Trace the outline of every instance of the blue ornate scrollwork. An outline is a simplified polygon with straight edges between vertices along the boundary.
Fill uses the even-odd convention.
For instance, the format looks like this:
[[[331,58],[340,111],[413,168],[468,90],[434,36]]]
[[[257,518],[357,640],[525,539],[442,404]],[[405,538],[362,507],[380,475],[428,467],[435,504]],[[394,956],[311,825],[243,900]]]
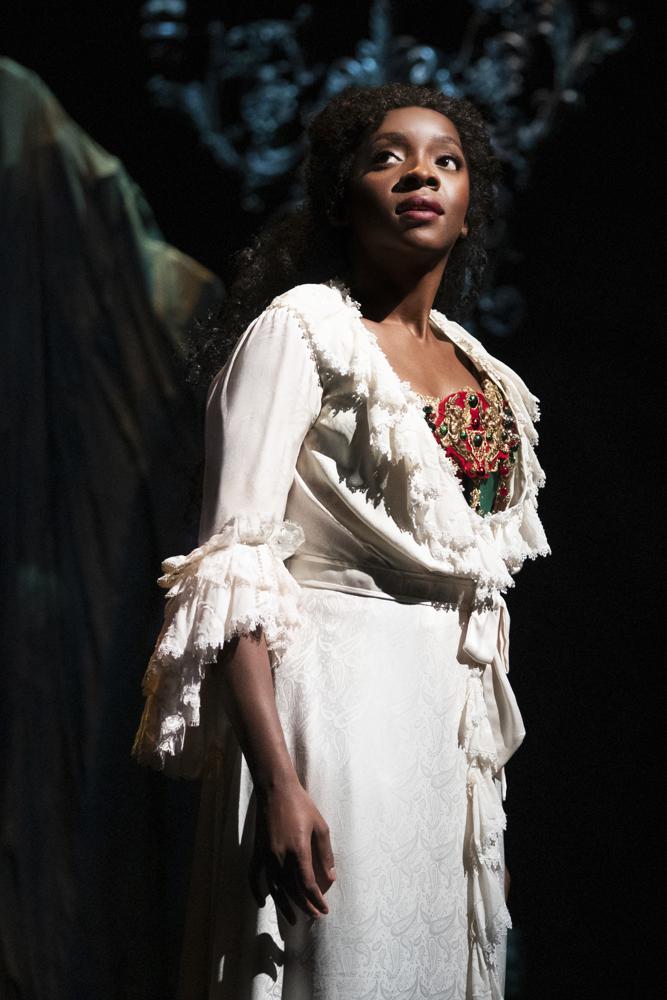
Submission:
[[[437,37],[426,41],[394,32],[395,5],[383,0],[371,0],[367,36],[357,42],[353,53],[325,62],[312,61],[301,36],[316,12],[308,3],[297,7],[291,19],[260,19],[228,28],[219,20],[204,26],[205,42],[198,74],[184,80],[185,51],[191,38],[189,9],[185,0],[150,0],[143,6],[143,34],[156,72],[147,82],[154,104],[187,116],[201,143],[222,169],[237,171],[242,179],[242,208],[249,213],[263,212],[272,202],[272,187],[290,178],[289,203],[301,201],[300,179],[295,168],[304,155],[303,121],[344,87],[374,85],[393,80],[432,86],[450,95],[466,97],[481,108],[490,126],[494,150],[506,167],[501,203],[507,217],[517,193],[527,186],[538,147],[556,128],[564,110],[584,105],[584,85],[600,62],[626,45],[634,24],[628,16],[614,17],[606,3],[593,3],[577,13],[571,0],[461,0],[466,16],[458,39],[444,38],[441,26],[434,29]],[[495,285],[494,274],[503,258],[510,252],[507,227],[500,222],[492,238],[492,263],[487,289],[479,305],[479,325],[493,335],[508,335],[522,316],[522,299],[517,289]]]

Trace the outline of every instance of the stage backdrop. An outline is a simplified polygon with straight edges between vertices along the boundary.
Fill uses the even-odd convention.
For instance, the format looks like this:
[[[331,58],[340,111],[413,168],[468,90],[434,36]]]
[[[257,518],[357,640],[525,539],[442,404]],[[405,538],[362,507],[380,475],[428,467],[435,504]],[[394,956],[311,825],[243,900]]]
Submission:
[[[178,355],[191,314],[222,293],[231,255],[292,192],[292,176],[258,185],[225,160],[210,115],[194,120],[164,97],[180,93],[158,85],[193,81],[209,50],[206,26],[217,19],[236,34],[238,55],[258,18],[296,19],[300,5],[180,4],[191,42],[180,48],[145,32],[147,5],[95,6],[75,12],[26,2],[5,34],[5,52],[41,75],[50,89],[15,63],[3,61],[0,76],[3,240],[0,295],[6,488],[2,492],[3,527],[9,543],[3,563],[5,714],[2,739],[1,995],[13,1000],[166,999],[174,994],[199,788],[140,769],[128,755],[142,704],[140,681],[161,618],[163,594],[155,585],[162,557],[189,550],[195,536],[202,435],[200,403],[187,388]],[[652,997],[643,890],[656,880],[657,837],[650,832],[656,753],[647,747],[658,643],[650,636],[650,593],[657,591],[659,500],[656,480],[662,424],[654,414],[660,387],[658,299],[663,286],[656,196],[661,179],[658,34],[641,5],[628,2],[614,8],[637,22],[628,44],[581,80],[581,100],[538,147],[526,185],[512,188],[509,253],[495,278],[520,296],[483,335],[489,349],[518,370],[542,400],[540,457],[548,476],[540,507],[554,556],[522,570],[510,599],[512,680],[527,726],[527,739],[508,770],[510,905],[520,961],[506,999]],[[308,88],[307,71],[344,56],[365,64],[364,40],[375,39],[376,54],[407,35],[443,52],[459,45],[470,17],[500,16],[526,4],[492,0],[438,6],[416,1],[394,5],[390,38],[368,15],[378,4],[357,5],[341,18],[339,5],[321,5],[302,22],[298,54],[285,31],[278,83]],[[248,89],[235,78],[227,81],[223,140]],[[278,146],[298,140],[297,118],[283,125]],[[537,58],[526,85],[541,88],[546,64]],[[569,4],[585,21],[600,4]],[[256,87],[266,84],[269,60],[257,70]],[[534,17],[559,5],[534,3]]]

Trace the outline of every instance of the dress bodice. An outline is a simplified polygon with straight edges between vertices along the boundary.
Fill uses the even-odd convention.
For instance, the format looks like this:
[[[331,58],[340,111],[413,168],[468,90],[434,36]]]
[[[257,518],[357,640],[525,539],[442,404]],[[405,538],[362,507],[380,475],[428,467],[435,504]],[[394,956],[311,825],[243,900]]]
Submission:
[[[536,509],[535,494],[544,476],[534,454],[536,401],[522,382],[466,332],[435,309],[429,319],[460,350],[475,378],[450,398],[432,401],[434,428],[425,421],[424,401],[397,375],[347,290],[333,280],[329,283],[302,284],[280,294],[248,328],[211,386],[207,403],[208,422],[207,467],[199,540],[204,544],[242,511],[299,524],[305,537],[286,567],[301,584],[316,578],[331,588],[335,571],[339,587],[369,590],[365,576],[389,570],[447,587],[446,578],[474,581],[475,601],[495,600],[527,557],[548,550]],[[263,414],[251,447],[247,413]],[[479,386],[477,406],[471,406],[472,386]],[[512,452],[514,427],[521,447]],[[444,422],[448,435],[441,440]]]
[[[316,762],[309,772],[330,775],[334,791],[341,783],[327,761],[341,758],[344,781],[358,749],[360,775],[392,773],[397,783],[395,801],[404,812],[405,767],[400,752],[395,769],[387,765],[386,734],[432,733],[434,721],[447,717],[447,727],[434,742],[457,753],[424,770],[437,777],[437,801],[459,803],[466,842],[455,843],[457,880],[468,908],[467,979],[475,997],[501,997],[496,954],[509,919],[503,900],[501,842],[504,817],[495,781],[503,783],[503,766],[523,739],[523,724],[508,681],[508,616],[502,594],[526,558],[550,551],[537,512],[536,493],[544,478],[535,454],[537,401],[517,375],[492,356],[467,331],[435,309],[430,318],[479,374],[479,389],[467,385],[440,400],[423,400],[395,373],[345,286],[334,280],[295,286],[275,298],[249,325],[209,389],[206,404],[206,458],[199,543],[191,552],[165,559],[159,585],[168,590],[164,622],[142,682],[147,701],[132,749],[137,758],[181,777],[213,777],[220,788],[219,758],[232,746],[231,767],[238,758],[227,714],[220,709],[214,666],[229,639],[262,630],[274,679],[281,717],[295,724],[286,734],[296,761]],[[340,708],[330,755],[315,756],[319,727],[308,720],[331,715],[328,705]],[[418,661],[434,667],[416,679],[406,660],[413,639],[425,643]],[[444,798],[442,777],[459,768],[465,781]],[[378,731],[358,709],[364,681]],[[383,949],[388,924],[406,917],[388,910],[378,940]],[[391,712],[405,704],[411,717],[386,727]],[[343,744],[349,720],[357,719],[359,735]],[[253,789],[246,770],[240,800],[247,804]],[[433,837],[439,866],[442,860],[442,826]],[[241,813],[230,818],[234,831],[245,823]],[[378,685],[387,695],[386,706],[371,690]],[[355,639],[363,626],[367,655]],[[441,686],[451,667],[452,688]],[[448,877],[442,885],[449,899],[452,884]],[[445,694],[433,702],[434,685]],[[421,951],[415,973],[421,977]]]
[[[136,754],[164,764],[171,757],[177,773],[199,774],[206,746],[199,729],[182,761],[186,732],[199,727],[200,691],[205,669],[230,637],[261,625],[273,668],[280,663],[303,623],[299,604],[302,588],[318,588],[390,600],[471,609],[465,649],[476,663],[505,662],[498,645],[504,593],[525,560],[550,552],[537,511],[536,493],[545,478],[535,454],[537,401],[517,375],[490,354],[467,331],[434,309],[430,320],[461,350],[481,389],[466,386],[440,400],[423,400],[394,372],[344,285],[332,282],[301,284],[279,295],[250,323],[209,388],[206,406],[206,461],[198,546],[189,553],[164,560],[160,585],[169,591],[164,625],[145,676],[146,710],[135,742]]]
[[[504,510],[507,506],[509,495],[507,481],[517,458],[520,441],[516,420],[507,400],[498,387],[490,378],[484,377],[482,381],[483,391],[467,386],[440,399],[422,394],[418,394],[424,403],[423,410],[425,418],[438,444],[455,464],[458,476],[463,485],[464,496],[471,507],[482,516]]]

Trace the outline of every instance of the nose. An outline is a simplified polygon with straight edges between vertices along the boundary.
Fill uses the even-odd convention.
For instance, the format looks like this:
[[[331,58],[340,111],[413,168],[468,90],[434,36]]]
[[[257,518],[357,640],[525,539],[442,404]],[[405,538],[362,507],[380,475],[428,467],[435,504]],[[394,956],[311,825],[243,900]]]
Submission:
[[[429,165],[419,163],[411,168],[403,174],[397,187],[398,190],[414,190],[425,185],[437,190],[440,184],[440,180],[438,175]]]

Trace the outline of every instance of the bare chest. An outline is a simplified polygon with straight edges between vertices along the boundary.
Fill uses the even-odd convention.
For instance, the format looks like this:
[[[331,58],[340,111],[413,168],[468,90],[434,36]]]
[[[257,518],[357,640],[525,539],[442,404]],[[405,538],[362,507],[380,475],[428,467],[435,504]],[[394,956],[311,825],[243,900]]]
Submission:
[[[364,318],[363,323],[374,333],[379,346],[396,375],[403,381],[409,383],[415,392],[440,399],[465,387],[471,387],[481,391],[480,375],[462,352],[439,331],[423,339],[414,336],[408,332],[385,328],[379,324]]]

